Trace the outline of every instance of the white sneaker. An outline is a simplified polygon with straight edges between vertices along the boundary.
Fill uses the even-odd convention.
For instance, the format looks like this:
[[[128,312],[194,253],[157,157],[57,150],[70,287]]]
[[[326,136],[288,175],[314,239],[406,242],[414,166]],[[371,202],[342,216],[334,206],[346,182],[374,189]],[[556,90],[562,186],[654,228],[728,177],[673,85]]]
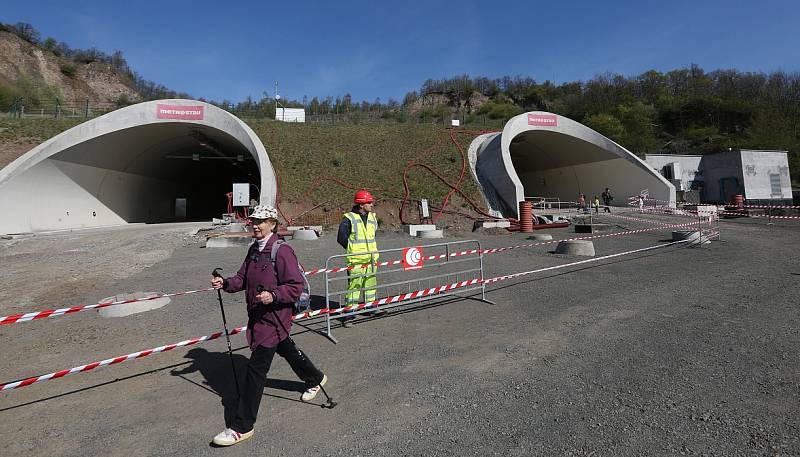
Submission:
[[[220,446],[230,446],[238,443],[252,437],[254,433],[254,429],[252,429],[248,432],[244,433],[240,433],[233,430],[227,427],[225,430],[217,435],[213,439],[213,444]]]
[[[319,385],[310,388],[305,391],[301,396],[301,400],[307,402],[313,400],[321,389],[321,387],[325,385],[327,381],[327,377],[328,376],[324,375],[322,380]]]

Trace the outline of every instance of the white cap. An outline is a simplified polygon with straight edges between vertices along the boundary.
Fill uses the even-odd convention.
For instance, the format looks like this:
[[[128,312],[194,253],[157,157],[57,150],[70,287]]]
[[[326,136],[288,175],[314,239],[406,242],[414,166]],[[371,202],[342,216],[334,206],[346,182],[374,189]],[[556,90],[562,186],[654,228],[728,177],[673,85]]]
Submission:
[[[253,212],[249,216],[250,218],[261,219],[273,219],[278,220],[278,213],[276,209],[271,206],[267,205],[259,205],[254,207]]]

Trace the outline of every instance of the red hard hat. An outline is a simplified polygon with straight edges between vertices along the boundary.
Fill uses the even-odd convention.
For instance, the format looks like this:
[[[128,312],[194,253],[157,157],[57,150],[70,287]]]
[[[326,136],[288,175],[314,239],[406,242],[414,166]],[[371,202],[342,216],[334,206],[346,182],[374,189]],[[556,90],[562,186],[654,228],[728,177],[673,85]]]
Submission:
[[[365,189],[360,190],[355,193],[354,203],[359,204],[364,204],[373,203],[374,199],[371,193]]]

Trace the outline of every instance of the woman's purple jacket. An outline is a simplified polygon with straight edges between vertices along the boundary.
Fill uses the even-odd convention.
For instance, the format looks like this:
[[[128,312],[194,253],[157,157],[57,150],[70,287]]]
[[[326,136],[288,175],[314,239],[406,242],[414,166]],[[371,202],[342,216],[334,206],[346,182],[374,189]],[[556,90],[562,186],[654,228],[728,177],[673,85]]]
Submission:
[[[288,337],[292,324],[293,306],[303,291],[304,283],[298,261],[292,248],[286,244],[281,245],[277,252],[274,267],[270,259],[272,245],[281,237],[272,233],[263,251],[258,252],[258,243],[251,244],[244,262],[236,275],[225,278],[223,288],[227,292],[233,293],[245,290],[248,315],[249,319],[246,334],[251,350],[255,350],[259,346],[276,347],[280,341]],[[255,298],[260,285],[264,290],[274,293],[276,300],[268,305],[263,304]]]

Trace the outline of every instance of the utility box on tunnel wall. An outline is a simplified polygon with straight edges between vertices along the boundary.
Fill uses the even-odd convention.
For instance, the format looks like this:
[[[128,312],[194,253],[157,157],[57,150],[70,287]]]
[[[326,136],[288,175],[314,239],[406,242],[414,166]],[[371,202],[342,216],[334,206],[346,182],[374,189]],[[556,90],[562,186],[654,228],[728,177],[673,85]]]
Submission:
[[[233,206],[239,207],[246,206],[250,206],[249,183],[233,183]]]

